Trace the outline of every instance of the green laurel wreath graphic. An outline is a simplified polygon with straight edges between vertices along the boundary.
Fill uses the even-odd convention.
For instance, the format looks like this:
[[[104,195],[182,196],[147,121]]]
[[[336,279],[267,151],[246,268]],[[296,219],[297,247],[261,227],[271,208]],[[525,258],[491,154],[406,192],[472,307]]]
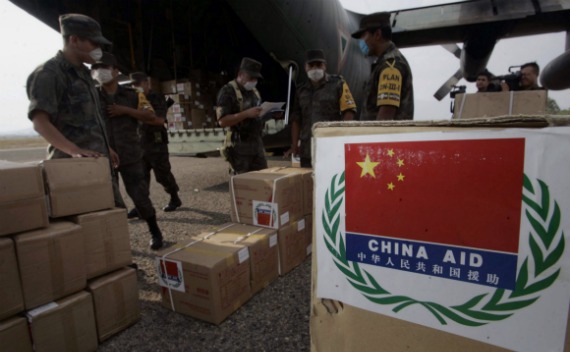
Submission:
[[[540,298],[539,293],[552,285],[560,273],[560,267],[555,267],[565,250],[564,234],[560,228],[561,214],[557,202],[551,201],[548,187],[543,181],[538,180],[538,190],[528,177],[524,174],[523,191],[523,204],[526,205],[525,214],[532,228],[528,244],[532,255],[525,259],[518,273],[514,290],[497,289],[492,293],[478,295],[459,305],[447,306],[434,302],[417,300],[411,297],[390,293],[368,272],[360,267],[358,263],[347,260],[344,238],[340,230],[340,218],[339,210],[344,200],[344,172],[334,176],[325,195],[325,205],[322,216],[325,244],[332,255],[336,267],[344,274],[351,285],[370,301],[382,305],[393,305],[393,310],[396,314],[407,307],[417,304],[428,310],[443,326],[450,320],[466,326],[479,326],[508,318],[518,310],[530,305]]]

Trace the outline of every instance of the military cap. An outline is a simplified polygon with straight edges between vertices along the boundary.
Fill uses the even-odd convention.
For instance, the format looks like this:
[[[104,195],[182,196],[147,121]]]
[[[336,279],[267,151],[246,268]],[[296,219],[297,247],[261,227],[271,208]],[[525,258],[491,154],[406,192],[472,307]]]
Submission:
[[[148,80],[148,76],[143,72],[134,72],[129,75],[130,80],[134,83],[138,83],[137,84]]]
[[[306,63],[315,62],[315,61],[322,62],[326,62],[325,56],[323,50],[319,49],[311,49],[313,50],[308,50],[306,53]]]
[[[366,30],[386,26],[390,26],[390,12],[378,12],[365,16],[360,20],[360,24],[359,29],[355,32],[351,34],[353,38],[359,39]]]
[[[259,62],[250,58],[244,57],[241,62],[240,67],[240,71],[244,71],[252,77],[257,78],[263,78],[263,77],[260,72],[261,70],[262,64]]]
[[[88,39],[100,45],[111,45],[112,43],[102,35],[102,32],[99,23],[90,17],[80,14],[64,14],[59,17],[60,31],[63,36],[75,35],[79,37]]]
[[[110,53],[106,52],[103,52],[103,54],[100,60],[96,61],[91,67],[92,69],[97,68],[97,67],[102,65],[107,66],[112,66],[117,69],[118,65],[115,56]]]

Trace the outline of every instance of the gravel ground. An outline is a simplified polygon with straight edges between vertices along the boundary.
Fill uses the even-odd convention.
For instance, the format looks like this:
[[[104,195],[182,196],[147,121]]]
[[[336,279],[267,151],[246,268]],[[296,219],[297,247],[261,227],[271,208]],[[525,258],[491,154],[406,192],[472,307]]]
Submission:
[[[293,351],[308,351],[310,346],[309,323],[310,301],[310,258],[285,276],[280,278],[256,295],[218,326],[208,323],[168,310],[161,305],[156,273],[154,267],[154,252],[147,247],[150,237],[145,221],[130,220],[129,226],[134,263],[138,264],[138,278],[141,307],[141,321],[100,345],[99,351]],[[151,183],[151,198],[157,210],[158,221],[168,246],[185,239],[189,236],[230,221],[230,210],[227,165],[220,157],[199,158],[191,157],[171,157],[173,172],[181,189],[180,196],[184,205],[175,212],[165,213],[160,209],[168,203],[169,197],[153,179]],[[269,166],[284,166],[289,163],[279,157],[269,158]],[[133,203],[125,197],[130,210]]]

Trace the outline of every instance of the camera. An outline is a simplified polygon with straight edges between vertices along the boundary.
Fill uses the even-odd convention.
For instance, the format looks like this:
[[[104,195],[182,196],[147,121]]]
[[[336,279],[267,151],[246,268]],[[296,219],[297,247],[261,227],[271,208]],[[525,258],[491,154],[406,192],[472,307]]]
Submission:
[[[450,96],[452,99],[456,97],[454,96],[457,94],[465,93],[466,91],[466,87],[467,86],[463,85],[458,86],[454,85],[453,84],[452,89],[450,92]]]
[[[453,85],[451,90],[450,92],[450,96],[452,100],[450,104],[450,110],[453,114],[454,110],[454,100],[453,100],[457,94],[465,93],[466,91],[466,86],[464,85],[458,85],[460,86]]]
[[[513,66],[509,67],[509,74],[494,77],[494,80],[499,82],[499,86],[501,81],[503,81],[509,86],[509,90],[513,91],[518,90],[520,86],[520,82],[522,75],[520,70],[521,66]],[[518,69],[517,68],[519,69],[518,71],[514,71],[514,69]]]

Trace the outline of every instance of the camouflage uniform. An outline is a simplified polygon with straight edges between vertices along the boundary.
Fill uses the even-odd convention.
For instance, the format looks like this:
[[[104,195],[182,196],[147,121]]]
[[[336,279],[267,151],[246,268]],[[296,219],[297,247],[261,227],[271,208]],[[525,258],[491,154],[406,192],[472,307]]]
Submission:
[[[232,134],[232,140],[235,146],[228,151],[230,164],[236,173],[241,173],[259,170],[267,168],[267,164],[262,139],[262,132],[264,124],[261,118],[248,118],[235,125],[230,127]],[[260,99],[255,90],[248,91],[235,83],[243,96],[242,107],[240,111],[240,105],[234,89],[231,82],[222,87],[218,94],[217,101],[217,111],[218,119],[229,114],[235,114],[260,104]]]
[[[368,94],[361,116],[360,120],[376,120],[380,106],[385,105],[393,106],[397,107],[397,112],[394,120],[412,120],[414,112],[414,102],[413,97],[412,74],[408,62],[394,44],[390,43],[389,47],[383,55],[372,66],[371,78],[367,83],[365,90]]]
[[[145,220],[155,216],[155,210],[149,197],[149,185],[146,181],[144,167],[142,161],[143,151],[140,145],[140,141],[138,133],[138,128],[139,124],[138,120],[127,115],[110,117],[105,113],[105,119],[111,147],[118,153],[120,160],[120,165],[118,170],[122,178],[127,192],[133,201],[138,212],[140,218]],[[107,112],[107,106],[113,104],[126,106],[137,109],[139,105],[139,98],[137,93],[133,90],[119,85],[115,94],[109,95],[101,88],[99,91],[103,111]]]
[[[179,190],[177,183],[171,171],[171,165],[169,161],[168,140],[168,135],[164,125],[156,125],[142,124],[139,128],[141,141],[141,145],[144,151],[143,162],[145,169],[145,176],[147,181],[150,185],[150,170],[154,170],[156,181],[162,185],[167,193],[172,194],[176,194]],[[154,109],[156,116],[166,118],[167,109],[165,99],[160,95],[151,91],[147,94],[147,98]]]
[[[324,121],[337,121],[341,119],[343,111],[352,110],[356,110],[356,105],[347,84],[341,76],[325,74],[325,80],[316,87],[309,81],[302,85],[297,90],[296,97],[293,109],[292,120],[299,122],[300,128],[300,156],[302,160],[305,159],[308,167],[311,165],[311,147],[312,127],[314,123]]]
[[[64,58],[63,54],[60,50],[56,56],[34,70],[27,80],[27,94],[30,101],[28,116],[31,120],[34,111],[38,110],[46,112],[50,117],[50,121],[60,133],[80,148],[95,151],[109,157],[108,141],[103,120],[101,116],[101,108],[97,92],[89,71],[85,66],[74,66]],[[48,159],[70,158],[71,156],[49,145],[48,150]],[[116,206],[125,208],[124,203],[120,194],[116,177],[113,177],[113,187]]]

